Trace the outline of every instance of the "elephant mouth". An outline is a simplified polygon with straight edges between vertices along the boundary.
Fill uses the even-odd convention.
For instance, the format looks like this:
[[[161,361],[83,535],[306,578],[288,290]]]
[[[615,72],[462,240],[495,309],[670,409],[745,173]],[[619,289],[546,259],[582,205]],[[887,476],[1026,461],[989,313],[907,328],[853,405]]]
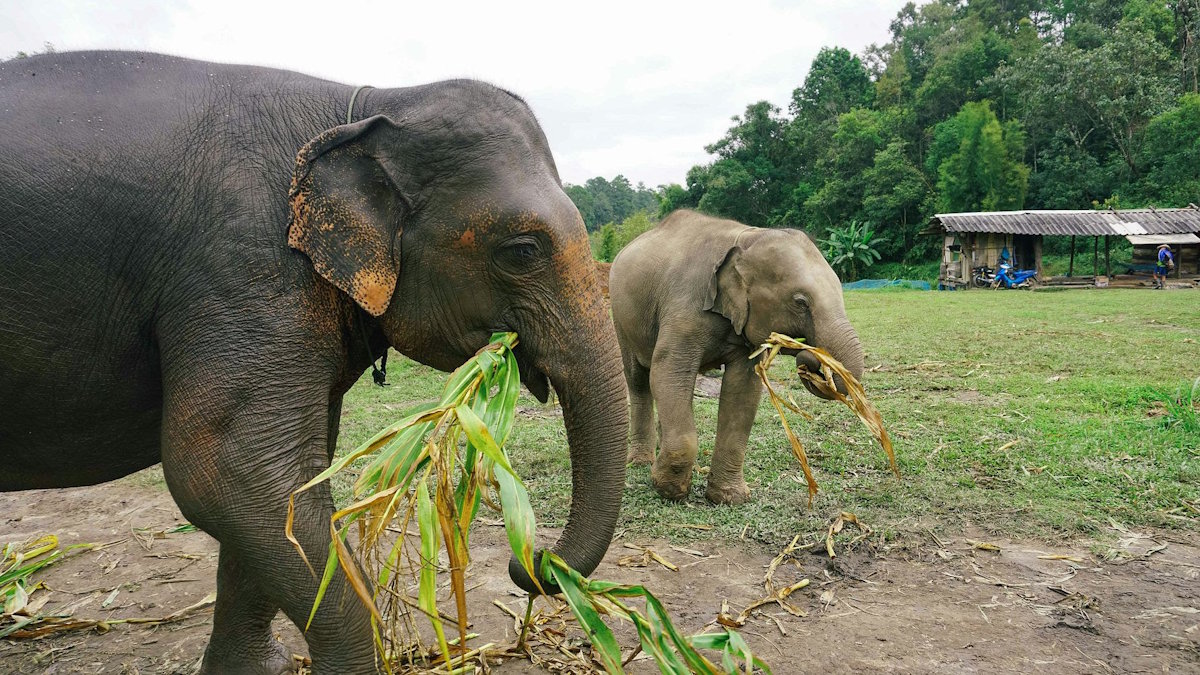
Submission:
[[[805,352],[794,354],[798,371],[806,370],[815,373],[821,373],[821,366],[819,361],[806,351]],[[818,389],[808,381],[804,379],[803,384],[810,393],[819,398],[827,400],[833,400],[832,396]],[[844,396],[848,393],[846,385],[840,376],[835,374],[833,377],[835,389]]]
[[[540,403],[547,403],[549,396],[549,381],[547,375],[533,365],[526,355],[520,343],[514,350],[519,370],[521,382]]]

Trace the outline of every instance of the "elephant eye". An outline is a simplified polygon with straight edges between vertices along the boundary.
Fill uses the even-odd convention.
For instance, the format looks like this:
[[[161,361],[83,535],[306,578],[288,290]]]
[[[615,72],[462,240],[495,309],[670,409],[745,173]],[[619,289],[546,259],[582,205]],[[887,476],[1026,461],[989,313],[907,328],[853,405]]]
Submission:
[[[514,273],[528,272],[543,260],[541,244],[536,237],[528,236],[521,236],[513,239],[503,245],[498,252],[497,260],[500,265],[507,270]]]
[[[807,306],[807,300],[805,296],[801,293],[797,293],[792,296],[793,303],[799,307],[803,307]]]

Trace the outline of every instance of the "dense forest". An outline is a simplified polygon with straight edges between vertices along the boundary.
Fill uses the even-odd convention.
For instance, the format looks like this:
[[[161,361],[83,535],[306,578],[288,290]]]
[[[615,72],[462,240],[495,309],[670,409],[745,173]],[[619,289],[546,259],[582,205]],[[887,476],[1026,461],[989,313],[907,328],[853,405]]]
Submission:
[[[567,187],[587,221],[598,257],[607,258],[655,217],[686,206],[754,225],[800,227],[825,243],[827,254],[861,256],[860,262],[922,262],[935,258],[938,241],[917,234],[933,213],[983,210],[1172,207],[1200,201],[1200,0],[937,0],[904,6],[890,26],[891,40],[856,55],[840,47],[821,48],[785,112],[765,100],[749,104],[723,137],[706,147],[714,161],[690,169],[685,184],[633,189],[623,177]]]

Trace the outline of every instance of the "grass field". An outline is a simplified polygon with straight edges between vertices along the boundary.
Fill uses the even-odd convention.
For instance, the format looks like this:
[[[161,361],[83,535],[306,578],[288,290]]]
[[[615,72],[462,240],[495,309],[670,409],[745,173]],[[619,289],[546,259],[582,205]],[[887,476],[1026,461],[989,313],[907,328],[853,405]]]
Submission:
[[[763,400],[751,437],[745,470],[753,500],[737,507],[714,507],[703,499],[704,478],[696,475],[691,496],[681,504],[664,503],[653,491],[646,468],[629,470],[621,526],[630,537],[747,539],[779,548],[797,534],[817,532],[840,510],[853,512],[886,536],[972,527],[1010,536],[1052,539],[1099,536],[1111,523],[1200,530],[1200,328],[1200,294],[1190,291],[1074,290],[1054,293],[869,291],[847,293],[846,306],[867,350],[866,386],[894,439],[903,479],[891,477],[883,452],[847,408],[809,396],[787,371],[790,359],[778,358],[773,374],[816,419],[791,421],[809,452],[821,491],[809,509],[803,478],[769,401]],[[562,525],[569,505],[570,475],[565,435],[558,411],[523,394],[510,450],[543,524]],[[445,375],[397,357],[388,372],[392,387],[375,388],[366,376],[347,396],[339,452],[347,451],[418,403],[436,398]],[[695,399],[701,446],[700,466],[706,465],[715,433],[717,400]],[[712,525],[711,531],[678,525]]]

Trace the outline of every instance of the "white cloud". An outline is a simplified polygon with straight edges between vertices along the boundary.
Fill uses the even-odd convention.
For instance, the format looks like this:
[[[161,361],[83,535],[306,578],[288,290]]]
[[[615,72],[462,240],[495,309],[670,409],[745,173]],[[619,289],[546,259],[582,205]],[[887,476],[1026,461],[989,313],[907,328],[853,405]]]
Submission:
[[[545,128],[563,179],[578,184],[598,174],[610,178],[618,173],[649,186],[682,181],[691,165],[709,160],[702,147],[718,139],[746,105],[765,98],[784,108],[821,46],[843,46],[855,52],[888,38],[888,25],[905,0],[827,0],[658,3],[615,0],[606,3],[530,2],[264,2],[223,0],[75,2],[63,0],[0,0],[0,56],[39,49],[46,40],[61,50],[107,48],[158,51],[196,58],[287,68],[348,83],[399,86],[452,77],[477,77],[511,89],[529,101]]]

